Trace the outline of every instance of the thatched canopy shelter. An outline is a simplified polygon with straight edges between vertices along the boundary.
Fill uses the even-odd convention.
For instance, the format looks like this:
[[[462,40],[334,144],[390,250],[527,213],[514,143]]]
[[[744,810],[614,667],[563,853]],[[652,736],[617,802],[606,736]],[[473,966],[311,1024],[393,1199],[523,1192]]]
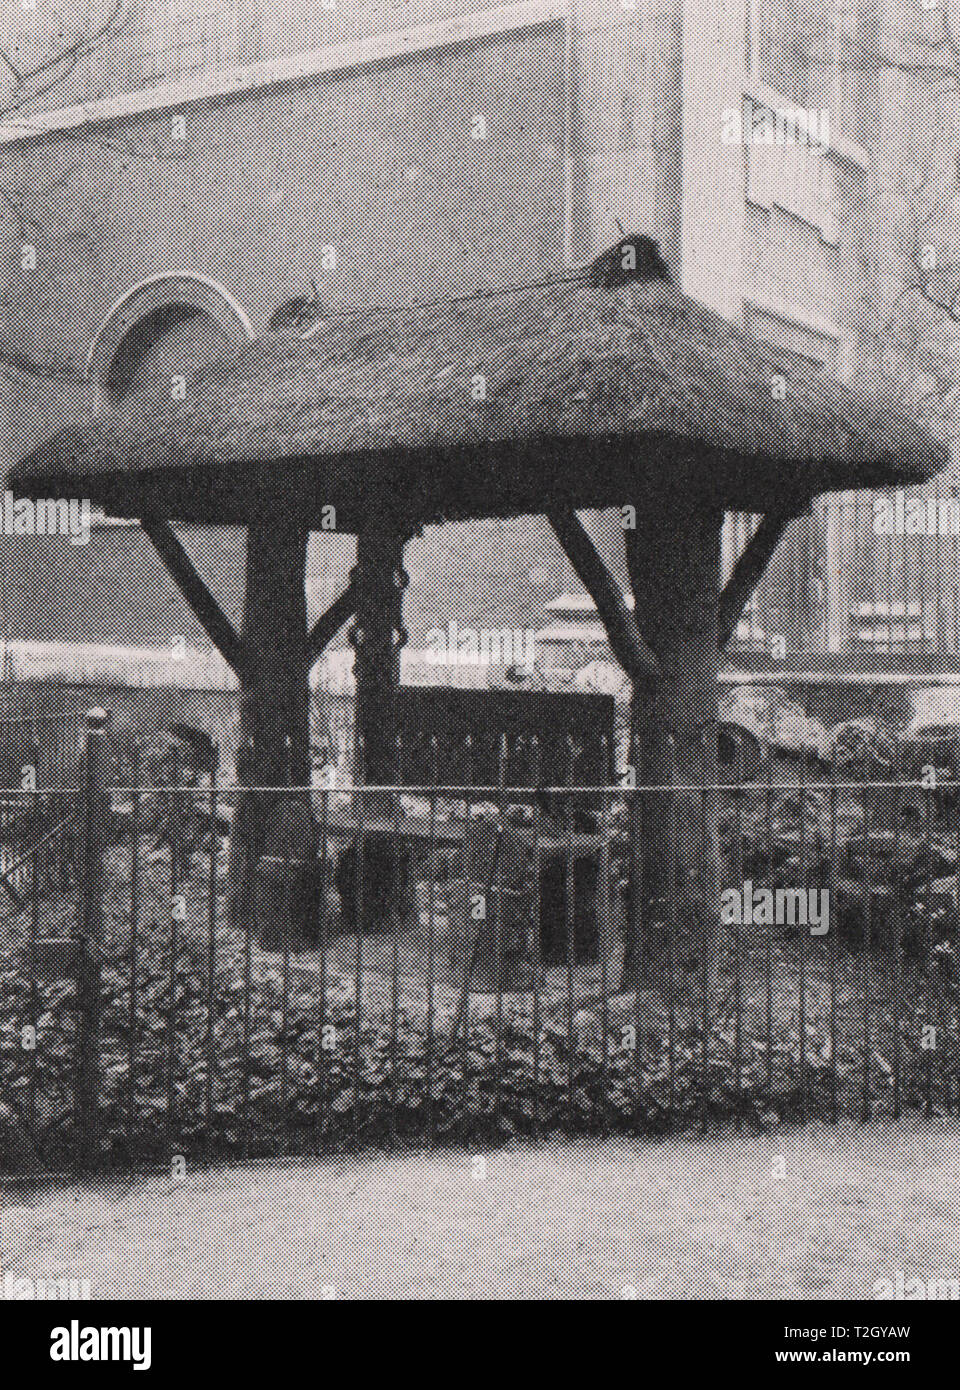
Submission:
[[[307,766],[307,670],[350,613],[356,613],[358,725],[365,738],[368,781],[392,782],[406,542],[423,524],[451,519],[544,512],[606,623],[613,650],[634,682],[643,782],[702,773],[715,781],[718,655],[786,525],[818,492],[924,481],[947,464],[947,452],[888,404],[843,386],[806,360],[758,342],[678,292],[651,242],[631,237],[579,277],[453,301],[360,311],[324,320],[302,337],[268,334],[194,372],[181,401],[171,400],[168,380],[64,428],[18,466],[8,485],[22,496],[87,496],[115,514],[139,517],[209,633],[240,674],[256,783],[282,781],[286,735],[292,738],[292,777],[305,779]],[[169,519],[249,525],[244,633],[234,632],[169,529]],[[304,571],[307,534],[325,525],[333,507],[336,527],[358,535],[357,567],[345,593],[310,634],[306,631]],[[633,613],[576,516],[576,509],[626,507],[625,544],[635,603]],[[765,516],[722,595],[718,588],[720,527],[727,508]],[[649,856],[650,874],[664,876],[662,845]],[[665,761],[672,734],[678,767]]]
[[[636,280],[611,290],[580,278],[456,301],[353,313],[325,320],[310,338],[269,334],[197,372],[181,401],[172,401],[168,381],[152,400],[139,392],[59,433],[20,465],[14,482],[25,494],[74,495],[79,488],[118,515],[139,516],[150,509],[179,520],[246,523],[280,485],[315,525],[324,506],[338,507],[340,529],[355,531],[371,487],[383,486],[414,523],[541,510],[547,480],[552,500],[586,508],[641,501],[646,487],[666,468],[726,507],[763,512],[790,495],[924,479],[945,461],[914,422],[841,385],[807,360],[756,341],[661,280]]]

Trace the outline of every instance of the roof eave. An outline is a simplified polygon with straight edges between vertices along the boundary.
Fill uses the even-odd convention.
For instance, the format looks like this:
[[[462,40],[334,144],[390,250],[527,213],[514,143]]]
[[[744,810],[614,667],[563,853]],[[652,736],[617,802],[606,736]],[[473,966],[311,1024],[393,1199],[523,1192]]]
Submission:
[[[282,502],[319,521],[323,508],[332,504],[338,511],[338,530],[352,532],[371,488],[379,485],[410,524],[542,512],[545,481],[549,480],[552,500],[586,510],[645,503],[658,494],[685,495],[722,510],[758,512],[804,506],[815,496],[826,492],[897,487],[928,482],[948,464],[948,452],[933,447],[929,458],[825,459],[779,459],[712,447],[665,436],[560,437],[435,449],[362,451],[336,456],[232,459],[130,470],[120,466],[77,470],[76,457],[84,435],[66,431],[37,450],[10,474],[7,486],[19,497],[86,497],[115,516],[137,517],[152,514],[180,521],[211,524],[244,524],[268,506]],[[438,470],[446,476],[445,488],[437,491]]]

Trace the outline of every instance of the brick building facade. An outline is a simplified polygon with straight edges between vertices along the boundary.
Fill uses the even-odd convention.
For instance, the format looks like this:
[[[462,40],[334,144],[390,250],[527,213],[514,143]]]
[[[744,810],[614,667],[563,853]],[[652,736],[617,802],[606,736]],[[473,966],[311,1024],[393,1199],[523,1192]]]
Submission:
[[[618,225],[654,236],[683,290],[764,338],[798,351],[844,379],[875,374],[878,350],[868,303],[885,271],[882,192],[905,162],[904,85],[861,58],[883,46],[886,10],[865,0],[540,0],[496,8],[477,0],[366,4],[353,0],[210,5],[207,0],[138,0],[111,41],[91,45],[35,100],[29,83],[8,95],[0,156],[0,339],[4,379],[0,445],[7,463],[91,394],[171,379],[184,359],[195,365],[238,335],[262,333],[279,305],[311,291],[330,309],[491,289],[574,270],[616,239]],[[913,646],[953,654],[960,644],[957,540],[879,543],[871,533],[869,498],[840,497],[816,505],[786,535],[747,614],[745,646],[763,649],[778,634],[792,653]],[[572,578],[544,523],[534,519],[472,526],[417,543],[416,564],[451,581],[434,585],[422,625],[444,625],[454,600],[471,601],[454,578],[481,562],[533,621]],[[7,17],[21,73],[42,64],[87,24],[37,2],[36,10]],[[771,143],[730,137],[732,112],[745,130],[760,113],[813,112],[816,138]],[[336,592],[349,559],[343,546],[316,550],[316,603]],[[751,517],[728,518],[722,560],[728,570],[753,528]],[[617,549],[616,518],[597,518],[596,531],[611,554]],[[544,562],[517,572],[512,556],[534,545]]]

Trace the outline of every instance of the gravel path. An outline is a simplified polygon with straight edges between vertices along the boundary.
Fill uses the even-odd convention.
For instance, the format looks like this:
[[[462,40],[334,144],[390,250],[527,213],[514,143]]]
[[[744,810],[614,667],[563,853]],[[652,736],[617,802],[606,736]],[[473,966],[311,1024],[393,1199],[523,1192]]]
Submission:
[[[202,1298],[531,1298],[576,1297],[871,1298],[877,1279],[960,1279],[960,1168],[955,1124],[912,1116],[898,1123],[774,1130],[761,1135],[551,1143],[474,1155],[459,1150],[189,1170],[180,1182],[165,1174],[83,1187],[53,1180],[9,1183],[0,1191],[0,1262],[17,1277],[88,1279],[93,1297]]]

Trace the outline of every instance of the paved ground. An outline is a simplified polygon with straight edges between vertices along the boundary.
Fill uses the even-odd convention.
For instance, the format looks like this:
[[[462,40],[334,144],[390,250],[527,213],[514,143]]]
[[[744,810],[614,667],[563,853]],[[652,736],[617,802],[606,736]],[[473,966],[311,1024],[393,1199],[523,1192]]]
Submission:
[[[179,1182],[165,1175],[83,1187],[55,1181],[7,1183],[0,1193],[0,1259],[16,1277],[89,1279],[93,1297],[588,1298],[614,1297],[870,1298],[877,1279],[960,1279],[960,1134],[954,1125],[912,1117],[898,1124],[821,1126],[749,1136],[552,1144],[473,1155],[452,1151],[190,1171]]]

